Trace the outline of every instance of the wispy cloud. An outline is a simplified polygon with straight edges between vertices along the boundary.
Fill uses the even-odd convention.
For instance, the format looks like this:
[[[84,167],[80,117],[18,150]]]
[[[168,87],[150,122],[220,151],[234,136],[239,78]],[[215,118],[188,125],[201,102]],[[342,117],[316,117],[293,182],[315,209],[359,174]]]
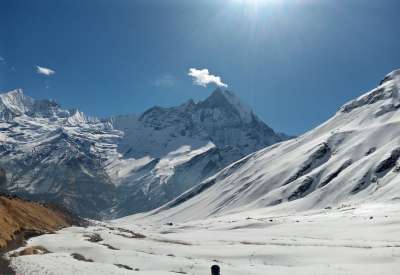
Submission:
[[[0,56],[0,63],[4,63],[5,65],[6,62],[4,57]]]
[[[200,69],[190,68],[189,71],[188,75],[192,77],[193,83],[193,84],[205,87],[209,84],[214,84],[220,87],[228,88],[228,85],[222,82],[221,77],[210,74],[208,69]]]
[[[167,74],[165,74],[161,76],[154,81],[154,85],[158,87],[171,87],[175,85],[175,77],[173,75]]]
[[[42,74],[48,76],[52,75],[56,73],[55,71],[49,68],[38,66],[36,66],[37,68],[36,72],[39,74]]]

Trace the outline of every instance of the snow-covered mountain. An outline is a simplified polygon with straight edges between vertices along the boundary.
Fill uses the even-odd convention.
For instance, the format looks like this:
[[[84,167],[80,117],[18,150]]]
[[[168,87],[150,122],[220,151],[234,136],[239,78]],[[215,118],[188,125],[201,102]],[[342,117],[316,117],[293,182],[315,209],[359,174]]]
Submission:
[[[175,200],[152,212],[130,216],[117,220],[95,223],[88,227],[73,227],[61,230],[55,234],[47,234],[30,239],[24,247],[9,253],[12,268],[18,274],[130,274],[134,271],[138,274],[209,274],[211,265],[219,265],[222,274],[242,275],[287,274],[335,274],[386,275],[395,274],[399,265],[400,239],[399,235],[400,221],[399,149],[400,143],[400,105],[398,101],[400,70],[387,76],[378,88],[343,106],[330,120],[313,130],[294,140],[279,143],[250,154],[205,180]],[[218,147],[209,143],[209,148],[200,146],[193,150],[187,148],[170,152],[153,160],[147,155],[136,160],[122,158],[108,170],[120,170],[120,175],[138,174],[146,178],[161,160],[179,163],[190,170],[190,164],[198,158],[207,161],[208,152]],[[36,248],[45,248],[43,253],[21,257]],[[135,161],[136,168],[128,173],[126,167],[133,167]]]
[[[96,223],[88,227],[73,227],[30,239],[26,246],[10,253],[11,267],[19,274],[130,274],[134,271],[139,274],[209,274],[211,265],[219,265],[222,274],[242,275],[287,274],[337,274],[388,275],[395,274],[399,265],[400,239],[399,235],[400,219],[398,214],[400,209],[399,160],[400,105],[398,99],[400,70],[389,75],[376,89],[345,105],[327,122],[300,137],[265,148],[243,158],[202,182],[175,200],[150,213],[132,215],[118,220]],[[208,148],[182,149],[150,161],[150,157],[137,158],[135,172],[143,168],[143,177],[162,159],[179,162],[187,158],[182,167],[190,168],[190,163],[198,158],[207,160],[207,152],[217,148],[213,143]],[[43,247],[52,252],[28,256],[17,256],[36,247]],[[119,159],[118,167],[133,167],[132,159]],[[121,175],[129,174],[125,169],[120,168]]]
[[[98,211],[110,207],[113,202],[113,195],[114,186],[104,168],[104,162],[116,153],[116,140],[123,134],[113,129],[111,124],[87,117],[77,110],[65,110],[61,108],[53,101],[43,100],[37,101],[27,96],[20,90],[16,90],[0,95],[0,166],[6,175],[7,181],[0,188],[28,197],[61,203],[70,209],[85,216],[97,216]]]
[[[255,116],[249,108],[243,105],[240,101],[232,92],[218,88],[206,99],[197,103],[191,100],[177,107],[168,108],[156,107],[150,109],[139,116],[120,116],[112,119],[114,127],[126,133],[119,144],[119,150],[125,158],[121,161],[113,163],[109,168],[109,173],[118,185],[118,202],[113,209],[113,216],[123,216],[156,208],[177,196],[218,171],[227,165],[250,153],[282,140],[281,136],[277,134],[263,122]]]
[[[332,118],[318,127],[297,138],[273,145],[249,155],[234,163],[159,209],[149,214],[154,219],[182,221],[196,219],[270,206],[272,211],[283,209],[285,213],[316,208],[328,208],[349,203],[353,204],[368,201],[391,202],[400,200],[400,114],[400,69],[387,75],[377,88],[344,105]]]
[[[233,147],[238,149],[241,154],[247,154],[266,146],[281,141],[281,137],[255,116],[249,108],[243,105],[237,97],[232,92],[218,88],[207,98],[197,103],[191,100],[180,106],[170,108],[154,107],[146,111],[140,117],[130,116],[120,116],[113,119],[114,127],[124,131],[125,135],[119,146],[125,156],[140,158],[145,156],[160,157],[178,149],[183,145],[189,145],[193,148],[199,148],[212,141],[218,148]]]
[[[0,95],[0,167],[8,180],[0,184],[0,189],[7,190],[27,197],[60,202],[81,215],[95,217],[101,215],[120,216],[156,208],[184,192],[229,164],[252,152],[283,139],[260,120],[229,91],[217,89],[208,99],[197,103],[190,101],[180,106],[171,108],[154,107],[137,117],[131,115],[116,117],[105,121],[88,117],[77,110],[65,110],[52,100],[36,100],[17,90]]]

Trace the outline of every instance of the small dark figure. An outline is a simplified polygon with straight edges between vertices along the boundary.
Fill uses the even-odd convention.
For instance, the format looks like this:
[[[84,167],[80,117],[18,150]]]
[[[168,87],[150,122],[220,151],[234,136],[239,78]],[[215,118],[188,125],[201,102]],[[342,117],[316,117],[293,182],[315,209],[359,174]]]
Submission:
[[[213,265],[211,268],[211,275],[220,275],[220,267],[217,265]]]

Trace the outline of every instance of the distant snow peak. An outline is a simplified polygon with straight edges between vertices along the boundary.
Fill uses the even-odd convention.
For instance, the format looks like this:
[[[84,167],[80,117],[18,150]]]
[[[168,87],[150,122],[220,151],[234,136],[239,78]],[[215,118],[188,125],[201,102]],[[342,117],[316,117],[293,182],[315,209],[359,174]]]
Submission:
[[[115,131],[109,123],[89,118],[79,111],[71,111],[62,109],[56,102],[49,100],[35,100],[23,94],[22,89],[0,94],[0,167],[6,171],[10,178],[6,185],[1,185],[0,189],[18,193],[25,196],[47,201],[57,201],[75,212],[85,216],[98,216],[100,211],[110,205],[114,197],[113,186],[103,167],[118,155],[116,151],[116,141],[121,135],[120,131]]]
[[[219,108],[226,109],[230,109],[236,113],[245,123],[250,123],[253,118],[252,110],[247,106],[241,102],[241,101],[232,91],[218,87],[214,91],[207,99],[202,102],[202,105],[208,107],[217,109]]]
[[[244,104],[232,91],[225,89],[220,89],[219,87],[219,89],[223,95],[231,105],[235,107],[243,118],[244,118],[248,121],[250,121],[252,117],[252,112],[251,108]]]
[[[0,118],[5,119],[9,119],[15,116],[23,115],[22,114],[31,110],[34,104],[34,100],[23,93],[22,89],[17,89],[12,91],[11,91],[4,94],[0,94]]]

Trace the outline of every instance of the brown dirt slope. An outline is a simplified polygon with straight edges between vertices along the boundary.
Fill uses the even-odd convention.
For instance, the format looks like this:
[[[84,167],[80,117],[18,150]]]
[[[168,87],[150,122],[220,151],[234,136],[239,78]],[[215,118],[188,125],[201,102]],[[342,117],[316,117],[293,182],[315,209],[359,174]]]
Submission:
[[[5,249],[8,243],[12,242],[22,234],[26,237],[28,237],[45,233],[50,233],[62,228],[65,227],[80,223],[79,219],[75,218],[69,213],[61,208],[21,199],[17,197],[4,194],[0,194],[0,250]]]

